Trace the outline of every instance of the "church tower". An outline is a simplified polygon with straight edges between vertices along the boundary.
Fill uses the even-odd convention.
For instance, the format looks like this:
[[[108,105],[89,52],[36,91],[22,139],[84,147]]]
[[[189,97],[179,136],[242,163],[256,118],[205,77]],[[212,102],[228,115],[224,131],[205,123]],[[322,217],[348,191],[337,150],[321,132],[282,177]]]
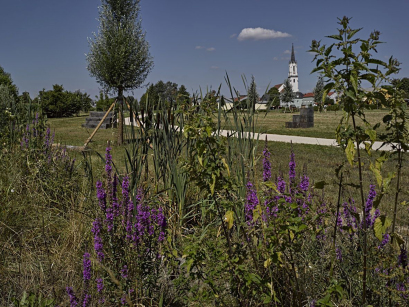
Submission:
[[[290,80],[293,90],[293,92],[297,92],[299,91],[298,82],[298,78],[297,63],[295,59],[294,47],[292,44],[292,48],[291,59],[289,63],[289,72],[288,77]]]

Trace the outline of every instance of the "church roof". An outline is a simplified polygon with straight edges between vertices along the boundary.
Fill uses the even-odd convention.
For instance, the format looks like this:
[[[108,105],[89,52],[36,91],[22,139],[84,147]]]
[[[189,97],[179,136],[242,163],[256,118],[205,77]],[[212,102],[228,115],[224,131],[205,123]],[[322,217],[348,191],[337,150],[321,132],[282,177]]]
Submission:
[[[296,63],[294,49],[294,47],[292,43],[292,48],[291,59],[290,63]]]
[[[274,85],[275,88],[279,89],[283,84],[282,83],[280,84]]]

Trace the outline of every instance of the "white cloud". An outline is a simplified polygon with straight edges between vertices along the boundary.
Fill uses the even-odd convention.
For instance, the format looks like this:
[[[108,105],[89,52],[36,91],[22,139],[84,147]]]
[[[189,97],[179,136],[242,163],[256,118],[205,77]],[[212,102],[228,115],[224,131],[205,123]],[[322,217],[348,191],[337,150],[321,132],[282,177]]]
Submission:
[[[244,28],[241,32],[237,38],[239,41],[248,40],[260,40],[273,39],[278,38],[291,37],[291,35],[287,33],[273,30],[274,29],[266,29],[258,27],[259,28]]]
[[[286,50],[285,49],[284,54],[290,54],[292,52],[290,50]]]
[[[212,51],[216,50],[215,49],[214,47],[209,47],[211,48],[207,48],[206,50],[211,52]]]
[[[273,60],[277,61],[278,59],[278,57],[274,57]]]
[[[211,69],[215,69],[215,70],[220,68],[216,66],[211,66]]]
[[[230,34],[230,38],[233,38],[237,36],[237,34],[235,33],[231,35]]]
[[[195,49],[203,49],[205,47],[201,46],[196,46]]]

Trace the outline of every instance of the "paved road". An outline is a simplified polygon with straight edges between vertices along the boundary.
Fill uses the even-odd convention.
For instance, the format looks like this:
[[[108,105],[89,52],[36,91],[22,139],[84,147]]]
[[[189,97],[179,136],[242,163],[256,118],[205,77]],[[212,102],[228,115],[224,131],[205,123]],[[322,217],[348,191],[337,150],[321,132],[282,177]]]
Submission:
[[[268,134],[259,134],[259,140],[265,140],[267,135],[267,140],[270,141],[290,143],[291,142],[295,144],[305,144],[327,146],[337,146],[337,143],[335,139],[329,139],[309,137],[293,136],[288,135]],[[373,146],[374,150],[388,151],[392,151],[392,146],[386,145],[381,148],[382,142],[375,142]],[[221,133],[223,136],[232,135],[234,131],[222,130]],[[130,121],[129,118],[125,118],[125,125],[130,125]],[[360,148],[366,148],[362,143]]]

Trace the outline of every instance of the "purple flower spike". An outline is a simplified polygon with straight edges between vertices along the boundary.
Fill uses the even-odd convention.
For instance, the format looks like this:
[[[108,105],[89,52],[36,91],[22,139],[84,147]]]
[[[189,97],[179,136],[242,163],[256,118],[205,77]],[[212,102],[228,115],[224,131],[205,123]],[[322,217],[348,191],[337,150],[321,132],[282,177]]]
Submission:
[[[96,185],[97,191],[97,196],[99,203],[99,205],[102,211],[105,212],[106,210],[106,194],[104,189],[102,185],[102,182],[98,181],[97,181]]]
[[[289,168],[289,172],[290,186],[295,182],[295,178],[296,174],[295,169],[296,168],[295,157],[294,153],[292,150],[290,157]]]
[[[78,305],[78,299],[75,294],[72,288],[70,287],[66,287],[66,291],[70,299],[70,307],[77,307]]]
[[[90,295],[87,293],[85,293],[83,300],[83,305],[81,306],[86,307],[88,307],[90,305],[91,299],[91,295]]]
[[[336,257],[338,261],[342,262],[342,252],[340,248],[336,248]]]
[[[92,233],[94,234],[94,250],[96,251],[98,259],[100,262],[104,259],[103,246],[102,240],[100,236],[99,235],[101,231],[101,223],[99,219],[97,218],[93,223]]]
[[[101,278],[97,278],[96,281],[97,285],[97,289],[98,293],[101,293],[103,291],[104,287],[103,279]]]
[[[121,270],[121,277],[125,279],[128,278],[128,269],[127,265],[124,265],[122,269]]]
[[[88,282],[91,278],[91,266],[90,255],[87,251],[83,256],[83,276],[84,282]]]
[[[268,149],[266,145],[263,151],[263,157],[264,155],[263,162],[263,181],[265,182],[271,179],[271,164],[269,159],[270,159],[271,154]]]
[[[367,228],[370,228],[375,220],[372,220],[371,213],[370,213],[372,209],[373,205],[373,202],[376,196],[375,185],[370,185],[370,189],[366,203],[365,207],[366,223]]]
[[[277,188],[280,193],[283,194],[285,193],[286,186],[286,182],[284,180],[280,175],[277,179]]]
[[[248,226],[253,225],[253,211],[257,206],[259,203],[258,196],[257,198],[257,193],[253,185],[250,181],[248,181],[247,186],[247,197],[245,207],[245,215]]]
[[[390,236],[389,234],[385,234],[383,237],[383,241],[382,239],[380,246],[379,244],[378,249],[381,249],[386,246],[386,245],[390,240]]]
[[[304,192],[306,192],[308,190],[309,186],[309,177],[305,175],[304,174],[299,185],[299,189]]]
[[[398,257],[398,265],[404,267],[404,268],[408,265],[408,261],[407,252],[405,248],[401,248],[401,251],[399,256]]]

